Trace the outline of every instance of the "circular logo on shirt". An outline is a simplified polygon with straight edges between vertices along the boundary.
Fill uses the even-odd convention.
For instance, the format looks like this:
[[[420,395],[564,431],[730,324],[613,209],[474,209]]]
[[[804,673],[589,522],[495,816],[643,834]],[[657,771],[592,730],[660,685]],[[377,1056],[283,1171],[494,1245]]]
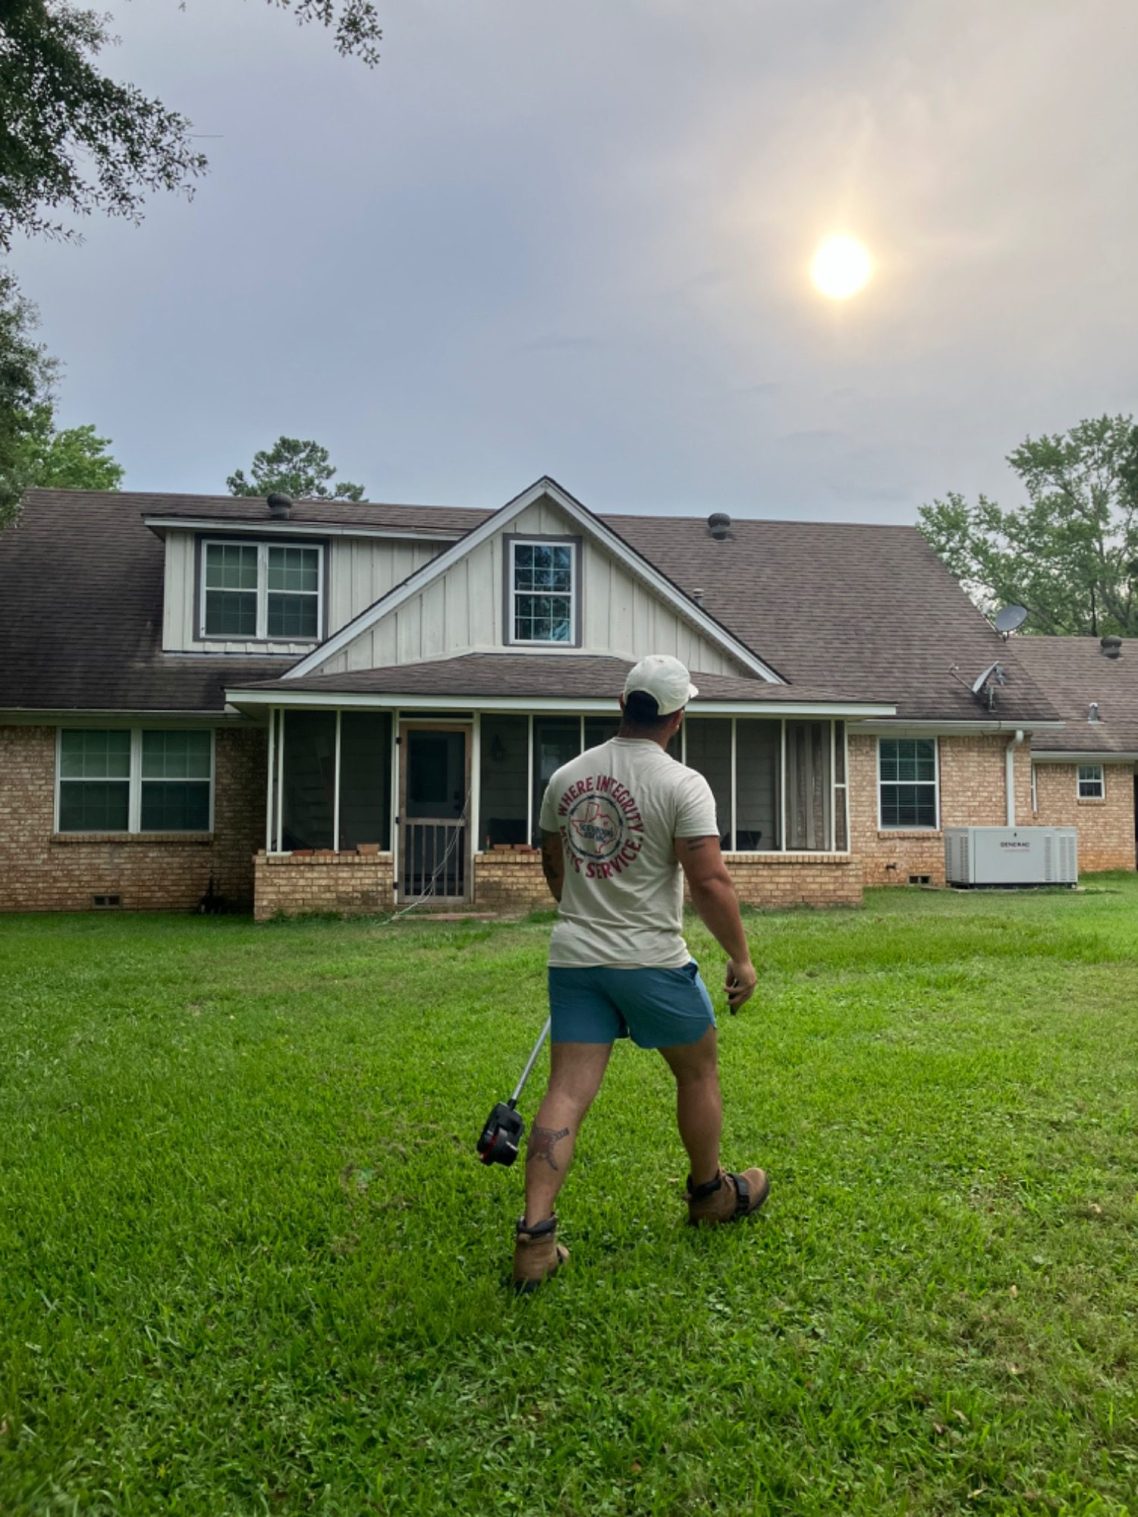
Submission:
[[[611,858],[622,847],[625,821],[622,810],[606,795],[588,794],[579,798],[570,806],[565,821],[565,828],[571,848],[581,859],[604,860]]]

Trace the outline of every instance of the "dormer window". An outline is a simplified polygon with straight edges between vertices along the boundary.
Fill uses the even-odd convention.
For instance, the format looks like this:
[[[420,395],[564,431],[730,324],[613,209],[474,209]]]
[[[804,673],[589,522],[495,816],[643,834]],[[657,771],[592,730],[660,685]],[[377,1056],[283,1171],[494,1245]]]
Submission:
[[[578,585],[580,542],[577,538],[512,538],[507,538],[507,641],[512,644],[527,645],[541,644],[571,646],[579,644]]]
[[[205,541],[202,548],[201,598],[200,621],[203,639],[318,642],[322,620],[323,546],[219,541]]]

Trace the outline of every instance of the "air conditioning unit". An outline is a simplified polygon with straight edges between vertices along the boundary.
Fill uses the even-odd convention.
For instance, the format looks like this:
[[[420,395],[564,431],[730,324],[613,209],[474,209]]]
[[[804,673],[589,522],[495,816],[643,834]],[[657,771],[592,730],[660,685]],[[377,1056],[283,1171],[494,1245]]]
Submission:
[[[1078,878],[1077,829],[1066,828],[977,826],[945,829],[946,879],[949,884],[966,887],[998,886],[1015,887],[1054,885],[1076,885]]]

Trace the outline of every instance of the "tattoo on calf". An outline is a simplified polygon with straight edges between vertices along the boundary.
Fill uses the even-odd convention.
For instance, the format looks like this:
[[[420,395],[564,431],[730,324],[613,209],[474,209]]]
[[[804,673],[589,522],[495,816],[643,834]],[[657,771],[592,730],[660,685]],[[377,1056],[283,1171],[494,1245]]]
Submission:
[[[556,1144],[569,1134],[569,1129],[565,1128],[556,1131],[550,1128],[537,1125],[531,1131],[527,1146],[526,1163],[545,1160],[553,1170],[559,1171],[560,1167],[554,1157],[553,1151]]]

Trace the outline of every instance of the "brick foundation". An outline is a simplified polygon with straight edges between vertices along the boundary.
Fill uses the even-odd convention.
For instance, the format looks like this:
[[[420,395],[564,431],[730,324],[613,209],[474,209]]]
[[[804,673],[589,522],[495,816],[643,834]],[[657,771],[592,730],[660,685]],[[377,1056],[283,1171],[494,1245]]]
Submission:
[[[53,834],[56,727],[0,725],[0,911],[91,910],[94,895],[118,896],[123,909],[195,910],[213,880],[214,894],[247,909],[253,898],[252,858],[264,811],[265,734],[254,727],[217,730],[214,831],[207,834]]]
[[[943,830],[880,829],[878,823],[877,738],[852,734],[849,740],[850,821],[852,851],[862,864],[865,885],[908,884],[911,876],[928,876],[930,884],[945,885],[945,859]],[[979,736],[943,736],[939,737],[940,813],[941,827],[1003,825],[1007,824],[1005,756],[1010,733]],[[1020,826],[1041,824],[1032,816],[1030,798],[1030,753],[1026,742],[1015,751],[1016,817]]]
[[[1037,763],[1035,768],[1038,809],[1032,816],[1033,824],[1041,826],[1075,826],[1078,830],[1079,867],[1081,872],[1105,870],[1134,870],[1136,865],[1135,832],[1134,764],[1103,764],[1104,799],[1080,799],[1077,794],[1077,764]]]
[[[276,916],[331,912],[343,915],[368,915],[392,911],[394,904],[392,855],[384,854],[331,853],[266,855],[262,849],[255,858],[255,919],[266,920]]]

